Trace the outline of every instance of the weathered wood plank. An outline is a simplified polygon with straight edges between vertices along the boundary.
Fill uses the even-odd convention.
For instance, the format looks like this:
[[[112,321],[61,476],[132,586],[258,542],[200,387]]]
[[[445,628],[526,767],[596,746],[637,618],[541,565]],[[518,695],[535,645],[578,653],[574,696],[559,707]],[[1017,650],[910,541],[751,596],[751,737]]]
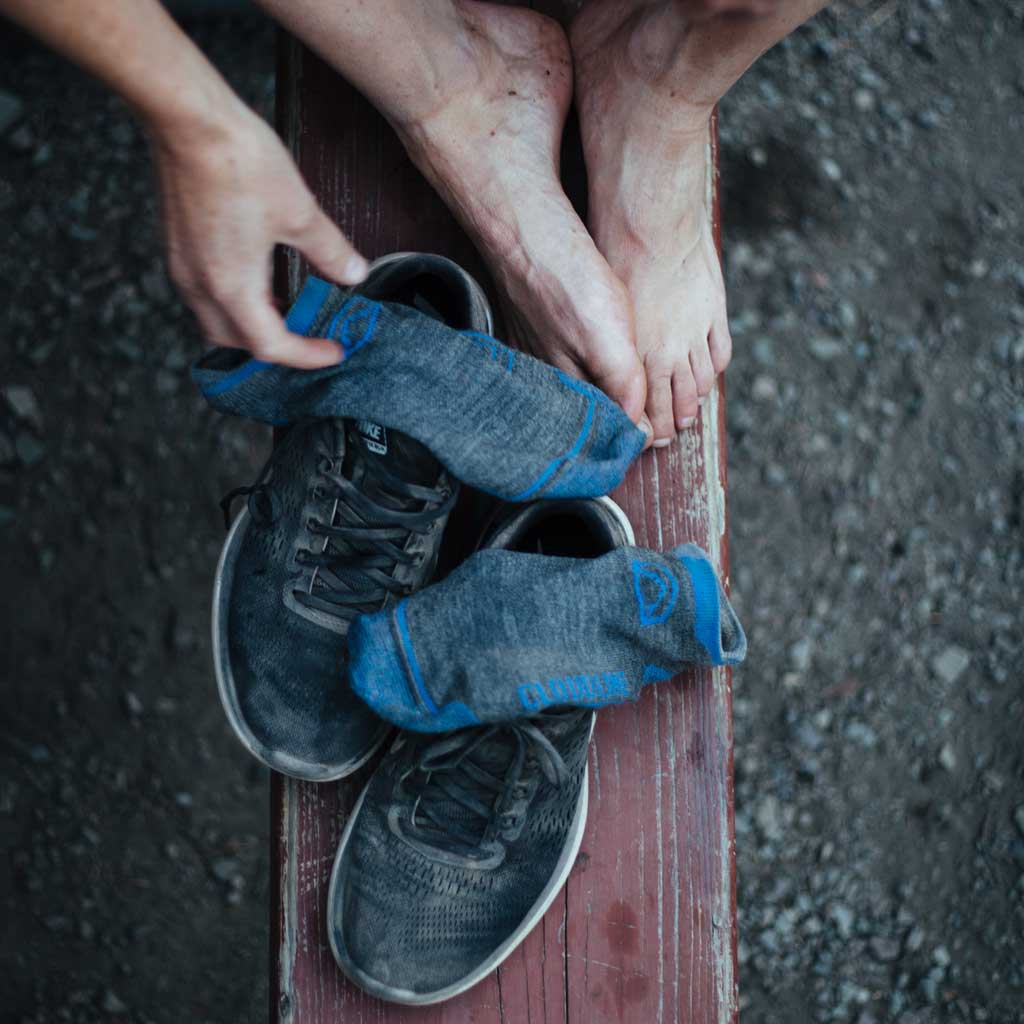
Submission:
[[[571,1022],[628,1021],[730,1022],[736,1020],[735,957],[736,930],[732,806],[731,687],[727,670],[693,672],[647,691],[639,703],[601,713],[591,752],[591,799],[587,833],[568,885],[535,931],[493,976],[449,1004],[415,1010],[381,1004],[349,984],[330,958],[324,918],[331,863],[346,815],[370,768],[344,784],[316,786],[275,777],[272,795],[273,874],[271,1019],[282,1024],[326,1024],[330,1022]],[[444,252],[483,276],[476,255],[438,199],[408,162],[397,140],[376,113],[317,58],[284,36],[279,71],[280,128],[320,202],[368,257],[408,248]],[[719,389],[706,403],[699,430],[660,452],[645,454],[616,496],[635,525],[639,543],[661,548],[693,539],[727,572],[723,393]],[[293,295],[306,269],[295,259],[286,265],[286,290]],[[581,162],[570,153],[564,166],[578,191]],[[574,0],[537,4],[554,15],[576,7]]]

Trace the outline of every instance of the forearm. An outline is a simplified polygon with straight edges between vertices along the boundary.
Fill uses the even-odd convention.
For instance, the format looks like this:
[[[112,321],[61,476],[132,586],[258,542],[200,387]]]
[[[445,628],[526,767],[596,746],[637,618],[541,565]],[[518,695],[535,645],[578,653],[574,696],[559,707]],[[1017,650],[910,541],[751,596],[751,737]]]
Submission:
[[[0,0],[0,13],[8,17],[120,93],[158,134],[182,139],[206,131],[214,131],[225,113],[240,102],[202,53],[180,29],[157,0]]]

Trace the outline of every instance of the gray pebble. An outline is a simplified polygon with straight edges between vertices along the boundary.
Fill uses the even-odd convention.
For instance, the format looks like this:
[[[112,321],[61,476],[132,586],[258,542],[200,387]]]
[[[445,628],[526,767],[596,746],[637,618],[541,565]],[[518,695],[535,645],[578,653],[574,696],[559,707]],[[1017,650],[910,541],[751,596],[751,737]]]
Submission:
[[[24,104],[16,95],[4,90],[0,90],[0,136],[6,135],[9,130],[21,119],[24,113]]]
[[[869,941],[869,948],[875,959],[882,963],[890,963],[899,959],[901,947],[899,941],[890,937],[874,936]]]
[[[948,685],[953,685],[968,667],[970,663],[970,654],[964,649],[957,645],[949,645],[932,660],[931,667],[940,680]]]
[[[102,996],[101,1007],[106,1013],[113,1015],[122,1015],[128,1013],[128,1007],[118,996],[113,990],[107,989]]]
[[[27,423],[39,433],[42,429],[42,417],[38,403],[31,389],[27,387],[13,385],[4,388],[3,393],[6,403],[17,419]]]

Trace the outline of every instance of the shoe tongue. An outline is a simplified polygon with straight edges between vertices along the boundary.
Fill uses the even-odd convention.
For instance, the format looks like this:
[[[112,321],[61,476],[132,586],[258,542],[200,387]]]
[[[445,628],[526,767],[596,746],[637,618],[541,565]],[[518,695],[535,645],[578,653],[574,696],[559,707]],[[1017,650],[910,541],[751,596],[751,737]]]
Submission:
[[[382,490],[378,477],[367,470],[376,463],[404,482],[431,487],[437,482],[443,468],[426,446],[406,435],[369,421],[345,420],[345,457],[342,472],[369,497],[388,507],[403,508],[402,501]]]

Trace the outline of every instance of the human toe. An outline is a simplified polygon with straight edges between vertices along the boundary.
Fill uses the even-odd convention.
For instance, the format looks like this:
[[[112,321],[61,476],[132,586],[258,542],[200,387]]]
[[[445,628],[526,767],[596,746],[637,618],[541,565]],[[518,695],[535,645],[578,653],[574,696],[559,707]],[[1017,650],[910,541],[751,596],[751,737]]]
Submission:
[[[687,429],[692,426],[696,419],[699,409],[700,395],[698,389],[698,385],[691,368],[688,364],[677,369],[672,378],[672,406],[675,428],[679,430]]]

